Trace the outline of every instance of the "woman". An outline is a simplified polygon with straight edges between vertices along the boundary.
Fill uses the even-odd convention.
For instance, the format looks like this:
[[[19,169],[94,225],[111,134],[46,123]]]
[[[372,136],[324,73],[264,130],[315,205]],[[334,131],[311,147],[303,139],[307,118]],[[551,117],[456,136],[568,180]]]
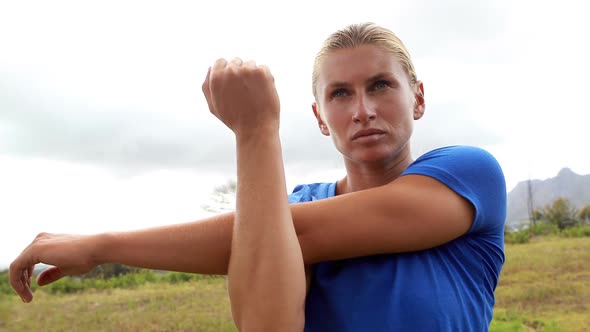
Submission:
[[[203,87],[211,110],[236,133],[238,157],[238,191],[237,214],[230,213],[197,222],[122,233],[109,233],[87,236],[40,234],[11,265],[11,283],[24,302],[31,302],[30,277],[34,264],[41,262],[55,266],[40,274],[37,281],[41,286],[67,275],[83,273],[102,263],[115,262],[141,267],[201,273],[228,274],[233,316],[242,329],[286,326],[313,331],[486,331],[492,318],[494,292],[503,261],[503,228],[506,205],[506,191],[502,171],[492,156],[478,148],[456,146],[434,150],[413,161],[409,145],[414,120],[421,119],[425,110],[423,83],[418,80],[407,50],[392,32],[372,24],[351,25],[330,36],[316,58],[313,79],[315,102],[312,106],[321,133],[331,136],[337,149],[343,156],[347,174],[341,181],[297,186],[289,198],[290,205],[286,208],[282,191],[284,184],[278,139],[278,99],[268,69],[234,59],[230,64],[221,59],[212,67]],[[267,173],[257,172],[243,152],[254,152],[258,143],[268,148],[256,155]],[[304,263],[311,266],[309,291],[302,290],[302,267]],[[255,285],[248,294],[246,284],[232,281],[239,270]],[[274,227],[266,236],[252,232],[263,227]],[[280,310],[281,297],[285,299],[287,310]],[[261,281],[270,280],[272,286],[267,289]],[[234,95],[241,89],[247,89],[238,98]],[[292,291],[288,287],[290,281],[296,286]]]

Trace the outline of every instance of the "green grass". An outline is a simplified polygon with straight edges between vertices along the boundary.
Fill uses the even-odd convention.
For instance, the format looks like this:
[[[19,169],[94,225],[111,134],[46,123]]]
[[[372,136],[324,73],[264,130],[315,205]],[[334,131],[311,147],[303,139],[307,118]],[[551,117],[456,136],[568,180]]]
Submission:
[[[0,331],[173,331],[236,331],[231,318],[225,280],[221,278],[204,278],[174,283],[148,283],[129,289],[97,289],[68,294],[57,293],[53,294],[41,288],[36,290],[34,302],[24,305],[16,295],[0,294]],[[506,244],[507,262],[503,269],[496,293],[497,301],[490,330],[495,332],[508,331],[539,331],[552,332],[563,331],[582,332],[590,329],[590,238],[533,237],[528,244]]]
[[[17,296],[0,295],[0,331],[152,331],[236,331],[230,314],[226,288],[224,279],[216,279],[192,281],[174,285],[166,284],[147,284],[135,289],[92,290],[71,294],[55,295],[42,291],[37,291],[33,303],[23,304]]]
[[[529,244],[506,244],[507,260],[502,272],[496,294],[497,301],[494,318],[490,331],[590,331],[590,270],[590,237],[576,238],[550,237],[551,238],[533,238]]]

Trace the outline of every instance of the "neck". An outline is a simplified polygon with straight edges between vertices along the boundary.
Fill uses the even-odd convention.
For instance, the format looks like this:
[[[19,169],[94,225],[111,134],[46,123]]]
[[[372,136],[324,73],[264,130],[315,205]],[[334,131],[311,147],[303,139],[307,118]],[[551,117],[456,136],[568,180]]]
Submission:
[[[388,184],[399,177],[413,161],[409,147],[407,147],[394,157],[386,161],[382,161],[373,163],[363,163],[355,162],[351,160],[345,159],[345,166],[347,171],[347,175],[337,183],[336,194],[338,195],[372,188]]]

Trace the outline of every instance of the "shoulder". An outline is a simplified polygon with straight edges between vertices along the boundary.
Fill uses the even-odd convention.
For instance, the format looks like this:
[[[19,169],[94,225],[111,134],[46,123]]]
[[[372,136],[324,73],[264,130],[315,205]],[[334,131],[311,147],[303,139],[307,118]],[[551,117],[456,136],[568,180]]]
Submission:
[[[477,229],[481,226],[491,226],[495,229],[501,226],[502,232],[506,211],[506,186],[503,172],[497,160],[487,151],[481,148],[470,146],[449,146],[430,151],[421,156],[404,171],[403,175],[415,174],[432,177],[441,182],[469,201],[476,208],[476,216],[472,230]]]
[[[317,200],[331,197],[335,195],[336,182],[321,182],[323,183],[300,184],[295,187],[293,191],[289,196],[289,203],[297,203]]]
[[[448,185],[453,184],[448,182],[474,182],[474,183],[494,181],[493,185],[505,190],[504,176],[501,168],[498,162],[491,153],[481,148],[470,146],[449,146],[430,151],[421,156],[406,169],[402,175],[414,174],[425,175],[433,177]]]
[[[498,168],[499,170],[499,165],[496,159],[487,151],[481,148],[472,146],[461,146],[457,145],[438,148],[428,152],[418,158],[406,171],[407,172],[425,165],[439,165],[449,167],[466,166],[464,167],[483,166]]]

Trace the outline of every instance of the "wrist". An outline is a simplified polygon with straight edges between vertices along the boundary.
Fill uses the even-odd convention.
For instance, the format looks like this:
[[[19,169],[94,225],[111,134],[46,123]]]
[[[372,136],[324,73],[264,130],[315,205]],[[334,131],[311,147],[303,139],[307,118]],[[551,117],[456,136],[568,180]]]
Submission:
[[[250,128],[243,130],[237,131],[235,132],[236,142],[238,145],[249,144],[258,144],[266,142],[273,142],[279,138],[279,129],[278,125],[262,125],[254,128]]]
[[[111,252],[114,247],[114,241],[117,236],[113,233],[99,233],[101,234],[92,235],[90,239],[90,259],[95,266],[108,263],[113,263],[114,259]]]

